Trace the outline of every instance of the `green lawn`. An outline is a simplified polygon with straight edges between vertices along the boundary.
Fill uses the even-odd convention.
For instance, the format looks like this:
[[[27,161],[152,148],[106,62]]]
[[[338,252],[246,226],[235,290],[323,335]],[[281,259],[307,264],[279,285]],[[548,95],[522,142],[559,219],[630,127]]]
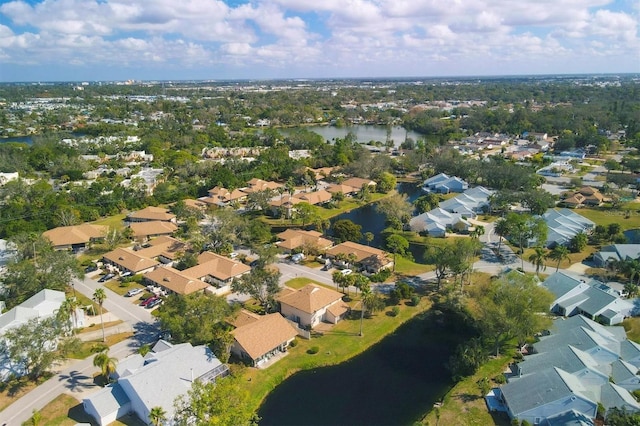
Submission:
[[[324,284],[314,280],[308,278],[302,277],[297,277],[299,278],[294,278],[286,282],[285,285],[293,289],[299,289],[305,286],[310,283],[311,283],[329,288],[334,288],[334,286],[328,286]]]
[[[631,211],[629,216],[627,218],[624,210],[607,210],[585,209],[577,209],[575,212],[591,220],[598,225],[602,225],[607,226],[613,223],[619,223],[623,230],[638,228],[640,228],[640,214],[636,211]]]
[[[640,344],[640,317],[631,317],[624,320],[622,324],[625,329],[628,339]]]
[[[243,375],[247,383],[247,390],[251,396],[250,403],[253,409],[257,409],[267,394],[288,377],[297,371],[310,369],[322,366],[338,364],[362,352],[385,337],[403,323],[431,306],[431,302],[427,298],[423,298],[417,308],[400,304],[400,314],[395,317],[388,316],[383,311],[378,313],[371,318],[364,320],[363,337],[358,336],[360,324],[359,319],[349,319],[341,322],[324,335],[307,340],[297,339],[298,343],[296,347],[289,349],[289,354],[285,357],[266,369],[247,368]],[[315,354],[308,354],[307,350],[313,346],[318,346],[321,350]],[[354,300],[352,306],[357,307],[359,302]]]
[[[121,230],[125,227],[123,222],[126,217],[125,212],[120,214],[114,215],[99,219],[92,223],[96,225],[102,225],[111,227],[115,229]]]
[[[130,290],[135,288],[139,288],[144,289],[144,286],[135,282],[128,282],[125,286],[121,286],[122,282],[114,280],[104,283],[104,287],[105,287],[122,296],[123,296]]]
[[[396,256],[396,262],[395,273],[403,275],[417,275],[425,273],[431,271],[435,270],[435,265],[425,264],[415,262],[400,256]]]

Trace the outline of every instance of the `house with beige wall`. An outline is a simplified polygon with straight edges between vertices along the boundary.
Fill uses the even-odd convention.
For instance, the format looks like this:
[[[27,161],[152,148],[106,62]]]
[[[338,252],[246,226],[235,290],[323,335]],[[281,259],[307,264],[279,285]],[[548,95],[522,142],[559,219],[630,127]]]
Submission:
[[[296,291],[282,296],[278,298],[280,305],[280,312],[287,318],[305,327],[313,328],[321,322],[326,322],[335,324],[339,321],[348,313],[350,309],[349,305],[342,300],[343,294],[327,288],[313,284],[309,284],[304,287]]]

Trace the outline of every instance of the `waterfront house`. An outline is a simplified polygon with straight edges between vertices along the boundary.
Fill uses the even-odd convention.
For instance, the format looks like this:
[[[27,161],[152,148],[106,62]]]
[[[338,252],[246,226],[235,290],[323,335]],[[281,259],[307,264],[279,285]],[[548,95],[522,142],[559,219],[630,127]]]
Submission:
[[[356,264],[366,271],[373,273],[379,272],[382,269],[388,269],[393,268],[394,261],[382,250],[372,247],[349,241],[346,241],[331,248],[326,251],[326,255],[330,258],[334,258],[338,255],[342,255],[347,259],[352,256]]]
[[[280,312],[287,318],[303,326],[312,328],[321,322],[326,322],[335,324],[343,318],[350,310],[349,306],[342,300],[343,294],[328,288],[313,284],[309,284],[298,290],[287,294],[278,298],[280,305]]]
[[[271,358],[285,352],[290,343],[294,340],[298,333],[292,324],[279,313],[275,313],[262,316],[250,313],[243,316],[244,321],[233,332],[234,342],[230,351],[239,358],[246,361],[254,367],[258,367]]]

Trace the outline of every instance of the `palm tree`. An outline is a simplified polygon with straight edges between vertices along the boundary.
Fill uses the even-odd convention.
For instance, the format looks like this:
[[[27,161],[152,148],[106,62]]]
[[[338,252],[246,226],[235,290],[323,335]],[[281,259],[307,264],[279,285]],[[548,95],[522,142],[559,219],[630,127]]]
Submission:
[[[149,417],[152,423],[156,426],[161,426],[162,422],[166,420],[166,414],[165,410],[161,407],[157,406],[150,409]]]
[[[534,248],[534,252],[529,256],[528,260],[535,265],[536,269],[536,275],[539,276],[539,272],[541,269],[544,270],[546,269],[545,261],[547,257],[547,253],[545,248],[540,246]]]
[[[93,360],[93,365],[101,369],[101,374],[108,383],[110,375],[116,371],[116,367],[117,359],[108,356],[108,348],[96,354]]]
[[[77,316],[76,310],[80,305],[79,301],[75,298],[66,298],[61,304],[59,309],[57,313],[57,319],[66,331],[68,327],[69,329],[75,335],[75,328],[78,326],[77,321]]]
[[[377,294],[372,291],[370,286],[367,284],[361,288],[361,309],[360,330],[359,335],[363,337],[363,319],[365,311],[372,312],[378,311],[384,307],[384,302]]]
[[[96,289],[93,295],[93,300],[94,300],[98,303],[100,310],[100,316],[102,331],[103,338],[103,342],[105,342],[106,341],[102,311],[103,304],[106,299],[106,294],[103,288],[100,288]]]
[[[503,237],[507,236],[509,232],[509,224],[506,219],[502,218],[495,222],[494,232],[500,237],[499,240],[498,247],[498,251],[499,253],[500,249]]]
[[[557,261],[556,273],[559,269],[560,263],[564,260],[569,260],[569,251],[567,247],[563,245],[556,245],[551,251],[548,256],[551,259]]]
[[[475,239],[479,239],[479,237],[485,234],[485,230],[484,226],[480,225],[476,225],[474,229],[471,233],[471,237]]]

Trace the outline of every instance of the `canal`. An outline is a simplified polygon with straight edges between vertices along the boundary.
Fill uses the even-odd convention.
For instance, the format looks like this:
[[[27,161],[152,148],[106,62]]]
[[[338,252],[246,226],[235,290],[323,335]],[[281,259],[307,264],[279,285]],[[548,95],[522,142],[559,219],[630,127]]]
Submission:
[[[420,419],[436,402],[440,401],[453,384],[445,364],[457,345],[468,334],[466,330],[460,330],[460,319],[436,317],[432,311],[421,315],[399,327],[394,333],[360,355],[342,364],[297,373],[283,382],[266,398],[258,413],[261,426],[312,425],[409,425]],[[345,339],[358,337],[345,335]]]

